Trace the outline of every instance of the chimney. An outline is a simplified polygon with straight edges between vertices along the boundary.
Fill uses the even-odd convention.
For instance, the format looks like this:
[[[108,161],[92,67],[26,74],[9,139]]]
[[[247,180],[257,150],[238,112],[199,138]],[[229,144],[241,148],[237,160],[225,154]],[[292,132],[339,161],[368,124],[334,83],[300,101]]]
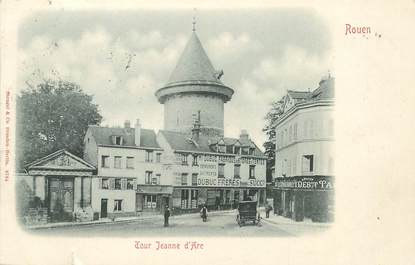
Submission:
[[[129,129],[131,128],[131,124],[129,120],[125,120],[124,124],[124,128]]]
[[[200,111],[198,111],[198,113],[197,117],[194,122],[193,124],[192,133],[192,140],[196,142],[196,144],[199,140],[200,130]]]
[[[242,131],[241,129],[240,140],[242,143],[250,141],[249,140],[249,135],[247,131],[248,130],[243,129]]]
[[[135,144],[136,146],[140,146],[141,142],[140,143],[141,133],[141,129],[140,120],[138,119],[136,120],[135,129]]]

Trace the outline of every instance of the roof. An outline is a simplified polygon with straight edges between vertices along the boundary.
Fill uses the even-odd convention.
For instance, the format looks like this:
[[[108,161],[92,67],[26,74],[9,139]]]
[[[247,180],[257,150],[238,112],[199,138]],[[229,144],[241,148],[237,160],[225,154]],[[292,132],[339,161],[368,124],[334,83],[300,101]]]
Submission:
[[[91,171],[95,170],[95,167],[86,161],[82,159],[63,149],[57,151],[45,156],[30,163],[25,166],[25,169],[29,170],[32,169],[39,169],[44,168],[53,169],[62,169],[83,170],[87,170]],[[61,157],[60,164],[55,162]]]
[[[111,137],[114,136],[122,136],[123,140],[122,146],[131,147],[136,147],[135,142],[135,128],[119,128],[109,127],[89,126],[89,130],[91,131],[93,137],[98,145],[113,145]],[[141,129],[140,140],[140,147],[147,148],[160,148],[157,142],[156,137],[154,130],[148,129]]]
[[[165,138],[167,142],[168,142],[172,149],[180,151],[198,152],[219,153],[216,148],[216,144],[222,140],[227,145],[233,145],[238,142],[243,146],[255,146],[254,156],[262,156],[264,155],[260,149],[256,145],[253,141],[234,138],[225,137],[223,138],[215,136],[209,136],[202,134],[199,135],[199,140],[196,144],[190,137],[190,135],[185,133],[172,131],[160,130],[160,132]]]
[[[215,74],[215,70],[202,45],[198,37],[194,31],[192,34],[183,52],[180,57],[176,66],[172,73],[166,86],[170,85],[174,83],[178,83],[188,81],[205,81],[214,83],[222,85],[222,82],[217,78]]]
[[[334,94],[334,78],[328,77],[330,78],[320,81],[319,86],[318,88],[313,91],[310,95],[310,99],[314,100],[325,99],[333,99],[335,95]]]
[[[287,93],[294,99],[307,99],[309,96],[310,92],[306,91],[298,91],[288,90]]]

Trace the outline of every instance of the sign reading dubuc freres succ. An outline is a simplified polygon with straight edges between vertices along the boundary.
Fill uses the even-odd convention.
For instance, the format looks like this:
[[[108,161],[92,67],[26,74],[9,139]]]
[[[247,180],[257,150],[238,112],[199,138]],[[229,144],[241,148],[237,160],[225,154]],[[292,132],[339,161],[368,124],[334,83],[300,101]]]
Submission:
[[[275,183],[275,187],[281,189],[290,189],[313,190],[330,190],[334,189],[334,182],[332,177],[328,176],[312,176],[308,177],[290,177],[286,178],[276,179]]]
[[[229,187],[263,187],[267,186],[265,180],[251,179],[247,181],[241,181],[240,179],[222,178],[198,178],[197,183],[198,186],[208,186]]]

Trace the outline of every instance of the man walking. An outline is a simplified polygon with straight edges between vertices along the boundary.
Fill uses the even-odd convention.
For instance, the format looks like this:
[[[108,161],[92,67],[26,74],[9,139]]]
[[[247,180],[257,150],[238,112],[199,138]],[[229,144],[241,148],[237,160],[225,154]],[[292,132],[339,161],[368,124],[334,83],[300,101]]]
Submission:
[[[166,205],[164,213],[164,227],[170,226],[169,225],[170,210],[168,206],[169,205]]]
[[[266,214],[266,218],[269,218],[269,214],[271,210],[272,212],[273,207],[269,204],[267,202],[266,208],[265,206]]]

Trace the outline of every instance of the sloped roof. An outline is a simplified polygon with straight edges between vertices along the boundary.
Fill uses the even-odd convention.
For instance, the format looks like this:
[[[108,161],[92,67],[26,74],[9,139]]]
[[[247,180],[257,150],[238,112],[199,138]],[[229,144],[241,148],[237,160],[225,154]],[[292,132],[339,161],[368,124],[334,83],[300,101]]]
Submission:
[[[36,169],[40,169],[44,168],[53,169],[87,170],[91,171],[95,170],[95,167],[86,161],[63,149],[57,151],[45,156],[30,163],[25,166],[26,170]],[[55,163],[60,158],[65,159],[61,161],[66,163]]]
[[[310,92],[306,91],[297,91],[289,90],[287,91],[290,96],[294,99],[307,99],[309,96]]]
[[[222,83],[215,75],[215,70],[202,45],[198,37],[194,31],[192,34],[179,60],[168,81],[167,86],[176,83],[184,82],[189,81],[205,81],[214,83],[222,85]]]
[[[165,138],[171,147],[171,148],[175,150],[195,152],[211,152],[218,153],[215,146],[222,138],[226,146],[227,145],[234,145],[238,140],[241,144],[241,146],[251,146],[252,144],[255,146],[255,150],[254,155],[259,156],[263,156],[262,152],[250,139],[246,140],[234,138],[224,137],[225,138],[204,135],[202,134],[199,135],[199,140],[196,145],[190,138],[190,135],[185,133],[177,132],[172,131],[160,130],[160,133],[163,134]]]
[[[90,130],[95,140],[98,145],[113,145],[111,137],[114,136],[123,136],[123,142],[122,146],[136,147],[135,142],[135,128],[119,128],[109,127],[89,126],[89,130]],[[149,148],[160,148],[157,142],[156,137],[154,130],[148,129],[141,129],[140,140],[140,147]]]

